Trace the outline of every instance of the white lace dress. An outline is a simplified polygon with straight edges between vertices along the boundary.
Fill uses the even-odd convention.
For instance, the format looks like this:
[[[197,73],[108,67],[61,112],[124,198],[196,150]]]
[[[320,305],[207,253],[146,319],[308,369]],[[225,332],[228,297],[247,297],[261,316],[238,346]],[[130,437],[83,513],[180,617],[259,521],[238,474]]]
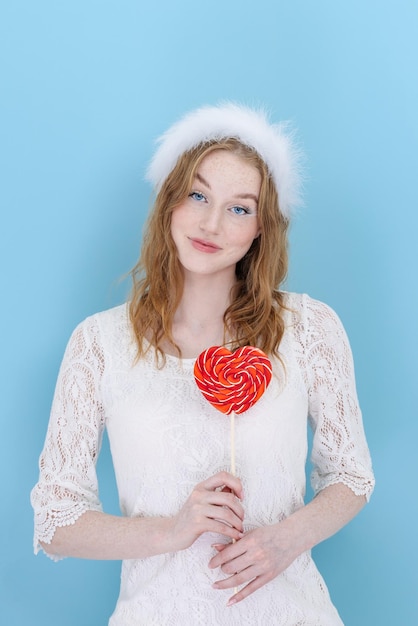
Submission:
[[[60,371],[45,445],[40,462],[40,478],[31,495],[35,513],[35,551],[39,551],[39,541],[50,543],[56,527],[71,524],[86,510],[101,510],[95,468],[104,427],[108,430],[122,513],[127,516],[171,516],[177,512],[197,483],[230,466],[229,418],[212,407],[197,389],[193,373],[194,360],[168,356],[165,367],[157,370],[152,353],[134,365],[135,347],[125,305],[92,316],[79,325],[71,337]],[[236,468],[245,492],[245,530],[279,522],[304,504],[308,418],[314,430],[312,483],[315,493],[333,483],[343,482],[357,494],[371,495],[374,481],[356,393],[351,353],[343,327],[331,308],[304,295],[287,294],[286,330],[279,350],[286,370],[273,358],[274,378],[256,405],[236,418]],[[309,552],[302,554],[286,571],[236,606],[224,606],[233,592],[214,590],[210,586],[221,574],[207,568],[214,551],[211,545],[226,539],[207,532],[187,550],[144,559],[123,561],[120,597],[109,624],[113,626],[257,626],[336,626],[342,623]]]

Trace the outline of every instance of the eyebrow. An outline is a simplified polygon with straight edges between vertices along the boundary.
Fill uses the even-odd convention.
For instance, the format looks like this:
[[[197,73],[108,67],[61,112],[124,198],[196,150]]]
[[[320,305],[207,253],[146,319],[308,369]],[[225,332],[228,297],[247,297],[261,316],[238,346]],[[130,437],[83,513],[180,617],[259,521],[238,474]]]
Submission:
[[[245,193],[241,194],[237,194],[236,198],[243,199],[253,199],[256,203],[257,205],[259,199],[256,195],[249,193]],[[211,191],[211,187],[209,183],[197,172],[196,171],[195,178],[200,182],[206,186]]]

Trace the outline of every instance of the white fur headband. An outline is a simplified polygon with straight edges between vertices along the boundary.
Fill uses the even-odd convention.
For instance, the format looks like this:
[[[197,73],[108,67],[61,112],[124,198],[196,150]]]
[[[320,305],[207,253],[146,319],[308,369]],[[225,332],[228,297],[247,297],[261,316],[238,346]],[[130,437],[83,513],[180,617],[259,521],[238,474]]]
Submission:
[[[295,143],[286,123],[270,124],[264,111],[251,109],[231,102],[217,106],[206,106],[188,113],[157,139],[158,147],[149,165],[146,176],[158,193],[164,181],[175,166],[179,157],[184,153],[203,143],[230,138],[235,138],[245,145],[255,150],[264,161],[275,183],[279,198],[280,210],[285,217],[289,218],[296,207],[301,204],[301,152]]]

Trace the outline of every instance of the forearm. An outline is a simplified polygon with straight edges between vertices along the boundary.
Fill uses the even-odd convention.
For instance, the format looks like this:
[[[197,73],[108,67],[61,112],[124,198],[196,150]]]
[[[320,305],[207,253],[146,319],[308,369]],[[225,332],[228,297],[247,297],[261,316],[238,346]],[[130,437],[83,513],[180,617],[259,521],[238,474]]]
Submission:
[[[342,483],[338,483],[329,486],[324,489],[309,503],[294,513],[282,523],[288,526],[291,533],[299,545],[299,553],[310,549],[334,534],[356,516],[366,503],[366,496],[358,496],[348,487]]]
[[[119,517],[95,511],[86,511],[74,524],[57,528],[51,544],[41,544],[46,553],[53,555],[93,559],[121,560],[126,559],[139,559],[185,549],[191,546],[200,535],[206,532],[219,533],[234,541],[242,537],[244,512],[239,500],[242,496],[242,486],[239,479],[226,472],[220,472],[197,485],[177,514],[172,517]]]
[[[117,560],[144,558],[167,552],[173,551],[177,548],[172,544],[172,535],[171,530],[172,522],[171,518],[159,518],[119,517],[95,511],[87,511],[73,524],[57,528],[50,544],[40,543],[47,554],[58,556],[66,556],[90,559]]]

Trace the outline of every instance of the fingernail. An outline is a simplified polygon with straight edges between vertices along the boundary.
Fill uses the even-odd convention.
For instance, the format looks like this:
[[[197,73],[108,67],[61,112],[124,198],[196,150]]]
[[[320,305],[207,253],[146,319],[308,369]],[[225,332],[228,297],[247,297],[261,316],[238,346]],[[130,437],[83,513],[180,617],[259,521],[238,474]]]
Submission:
[[[229,599],[226,605],[228,607],[233,605],[238,601],[233,597]]]

